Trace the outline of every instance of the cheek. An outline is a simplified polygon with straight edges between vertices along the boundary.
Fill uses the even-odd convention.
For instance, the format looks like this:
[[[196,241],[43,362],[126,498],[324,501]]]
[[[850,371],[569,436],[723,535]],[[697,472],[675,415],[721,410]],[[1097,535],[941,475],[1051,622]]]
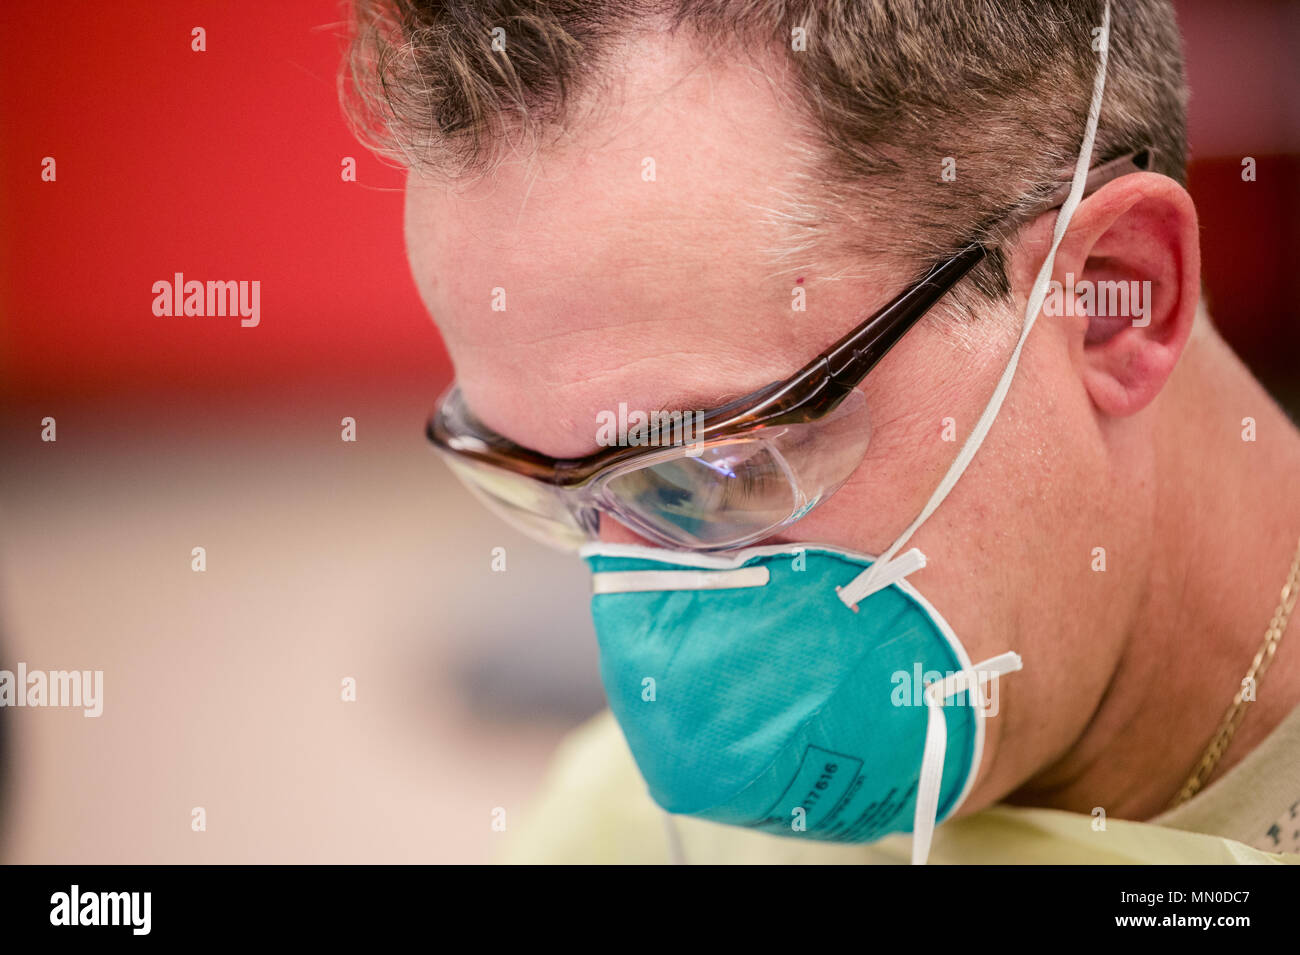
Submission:
[[[836,495],[797,526],[800,536],[877,554],[887,548],[921,511],[959,451],[977,419],[1001,369],[1001,356],[994,350],[963,350],[926,325],[914,329],[902,345],[885,358],[863,385],[871,418],[872,439],[861,464]],[[946,501],[930,521],[951,517],[955,509]],[[958,487],[970,480],[969,471],[958,483]]]
[[[1027,605],[1041,597],[1057,599],[1054,588],[1067,586],[1053,574],[1062,554],[1078,552],[1085,569],[1089,535],[1103,517],[1096,499],[1080,501],[1077,489],[1102,480],[1105,466],[1085,396],[1056,345],[1045,334],[1037,349],[1028,349],[1012,389],[980,450],[942,503],[904,547],[918,546],[928,557],[929,565],[911,579],[970,644],[971,652],[1000,652],[1007,638],[1018,630]],[[876,555],[889,547],[922,511],[972,431],[1004,367],[1009,345],[957,356],[968,363],[958,369],[939,352],[923,364],[903,360],[879,367],[880,379],[871,383],[874,439],[862,464],[838,494],[785,535],[789,538],[821,542]],[[932,383],[922,388],[907,383],[921,381]]]
[[[972,654],[985,656],[1012,649],[1034,659],[1038,674],[1046,675],[1062,664],[1084,671],[1090,651],[1092,614],[1104,611],[1092,597],[1102,594],[1090,566],[1092,550],[1109,534],[1112,518],[1105,488],[1109,470],[1093,417],[1078,379],[1041,353],[1018,372],[1016,383],[977,456],[940,507],[913,539],[931,560],[915,581],[946,615]]]

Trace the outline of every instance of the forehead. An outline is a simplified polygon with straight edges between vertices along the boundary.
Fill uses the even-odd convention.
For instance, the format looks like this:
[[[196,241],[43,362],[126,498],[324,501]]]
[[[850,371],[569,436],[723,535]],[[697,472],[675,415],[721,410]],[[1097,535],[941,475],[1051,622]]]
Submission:
[[[720,62],[673,40],[641,40],[625,60],[633,64],[602,88],[598,108],[563,141],[526,156],[505,159],[487,178],[450,187],[411,175],[407,188],[407,242],[416,282],[446,342],[467,402],[484,424],[526,446],[554,456],[586,453],[595,446],[595,414],[625,401],[630,409],[703,408],[790,374],[833,341],[863,310],[865,288],[851,280],[829,283],[776,257],[788,237],[778,215],[792,201],[805,200],[811,171],[803,157],[804,134],[782,77],[746,61]],[[806,312],[792,310],[793,290],[802,285],[810,301]]]

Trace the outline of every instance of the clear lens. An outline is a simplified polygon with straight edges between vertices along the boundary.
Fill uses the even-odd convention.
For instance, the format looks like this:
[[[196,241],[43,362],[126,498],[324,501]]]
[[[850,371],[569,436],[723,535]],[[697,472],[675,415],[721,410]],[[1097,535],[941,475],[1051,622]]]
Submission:
[[[455,474],[491,511],[547,545],[568,550],[577,549],[595,537],[595,509],[606,511],[632,529],[667,545],[693,550],[715,550],[745,545],[769,536],[797,520],[839,488],[860,464],[871,435],[865,399],[855,390],[828,416],[811,422],[758,428],[749,433],[699,446],[686,445],[614,471],[585,487],[558,487],[448,451],[442,453]]]
[[[559,490],[527,477],[444,453],[443,457],[460,480],[494,513],[545,545],[573,551],[589,541],[590,536],[572,515]]]
[[[720,549],[757,541],[796,521],[840,487],[861,462],[871,436],[864,398],[855,391],[829,416],[812,422],[757,429],[746,436],[706,445],[697,457],[683,451],[606,479],[602,495],[616,515],[638,530],[647,531],[674,545],[691,549]]]
[[[706,446],[698,457],[680,456],[621,474],[606,482],[606,492],[619,502],[619,509],[671,541],[695,547],[715,547],[728,545],[737,535],[745,536],[785,522],[798,507],[795,487],[779,456],[763,440],[745,440]]]

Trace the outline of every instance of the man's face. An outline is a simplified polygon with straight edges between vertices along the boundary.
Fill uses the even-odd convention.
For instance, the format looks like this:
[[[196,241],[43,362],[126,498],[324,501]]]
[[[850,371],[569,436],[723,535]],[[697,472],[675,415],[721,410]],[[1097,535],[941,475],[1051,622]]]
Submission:
[[[778,237],[765,212],[804,190],[792,147],[806,136],[775,82],[744,64],[721,66],[668,41],[646,41],[631,54],[639,68],[614,85],[601,112],[566,141],[524,161],[506,161],[491,179],[450,189],[411,176],[407,191],[407,241],[415,279],[448,347],[466,402],[483,424],[523,446],[551,456],[577,456],[596,450],[597,414],[625,403],[629,409],[707,409],[788,376],[900,291],[909,278],[857,262],[848,275],[779,273],[771,252]],[[1069,339],[1057,329],[1040,329],[1032,336],[1007,404],[971,468],[912,543],[930,556],[932,566],[912,577],[978,659],[1014,648],[1047,693],[1071,672],[1076,691],[1052,704],[1055,722],[1036,742],[1047,756],[1063,748],[1100,693],[1103,677],[1089,683],[1089,668],[1105,662],[1108,648],[1089,646],[1080,621],[1057,610],[1086,606],[1090,548],[1109,543],[1079,529],[1100,528],[1114,503],[1094,419]],[[778,537],[878,554],[910,523],[930,496],[981,413],[1014,344],[1008,321],[991,308],[960,338],[922,321],[863,383],[874,434],[860,467],[833,497]],[[1042,252],[1039,244],[1011,259],[1017,317]],[[636,540],[605,517],[602,537]],[[807,311],[792,310],[792,289],[806,288]],[[1021,688],[1010,684],[1001,693],[1004,714]],[[494,289],[505,289],[506,310],[492,310]],[[989,746],[996,746],[1000,721],[992,721]],[[1000,789],[1021,771],[1009,766]],[[645,179],[646,159],[653,159],[654,179]]]

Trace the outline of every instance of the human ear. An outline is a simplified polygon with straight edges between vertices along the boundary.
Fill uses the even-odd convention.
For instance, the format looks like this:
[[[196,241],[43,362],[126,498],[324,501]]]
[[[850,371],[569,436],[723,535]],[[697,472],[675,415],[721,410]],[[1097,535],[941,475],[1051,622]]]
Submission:
[[[1200,264],[1197,216],[1190,195],[1172,178],[1148,172],[1120,176],[1078,205],[1054,260],[1052,280],[1040,319],[1068,322],[1071,348],[1085,388],[1098,412],[1115,418],[1135,414],[1151,402],[1167,382],[1189,336],[1199,302]],[[1055,217],[1043,216],[1049,233]]]

